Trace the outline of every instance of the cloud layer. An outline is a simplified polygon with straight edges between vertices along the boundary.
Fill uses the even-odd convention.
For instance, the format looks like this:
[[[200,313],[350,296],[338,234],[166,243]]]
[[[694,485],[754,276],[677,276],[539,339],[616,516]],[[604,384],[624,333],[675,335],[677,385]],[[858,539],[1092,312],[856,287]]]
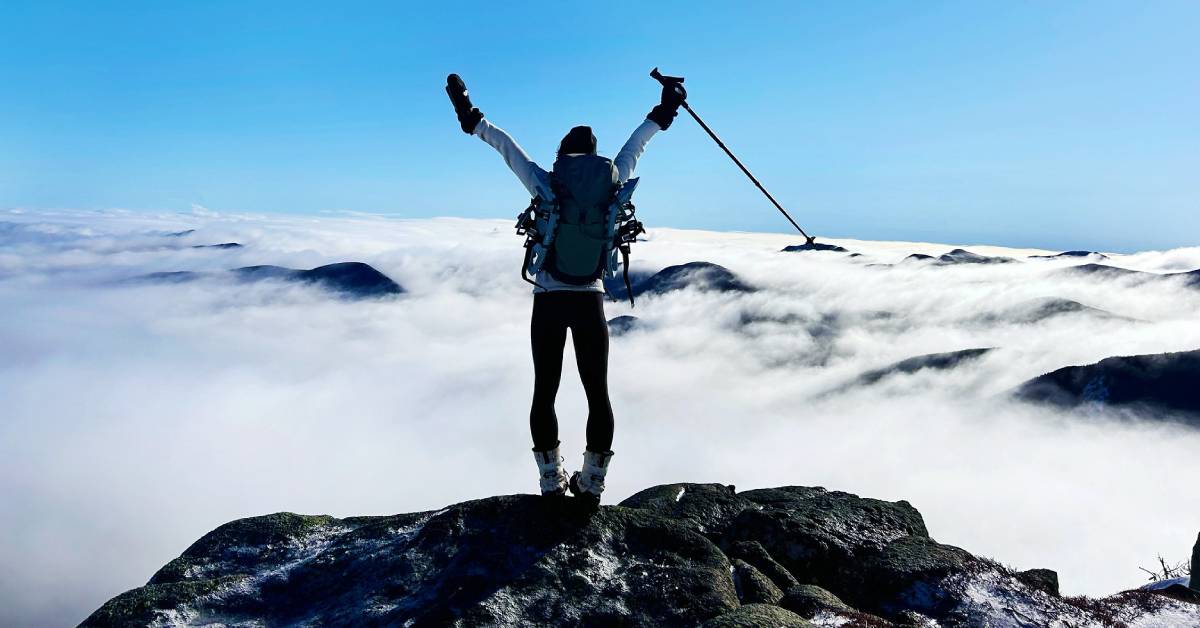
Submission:
[[[527,337],[530,297],[519,277],[520,248],[507,220],[403,220],[358,216],[14,212],[0,217],[0,398],[4,399],[0,429],[0,625],[75,623],[110,596],[137,585],[206,531],[233,518],[282,510],[343,516],[414,511],[492,494],[533,491],[537,485],[526,424],[532,377]],[[1199,469],[1200,434],[1179,427],[1098,414],[1080,415],[1012,402],[1004,393],[1032,376],[1113,356],[1200,348],[1200,292],[1172,281],[1150,283],[1053,272],[1088,259],[1026,259],[1047,252],[966,245],[972,252],[1022,259],[1018,264],[939,266],[898,262],[911,253],[942,255],[957,245],[838,240],[859,258],[831,252],[779,253],[796,239],[781,235],[655,230],[635,249],[635,267],[646,272],[699,259],[722,264],[759,291],[733,294],[680,291],[607,306],[609,317],[634,313],[640,326],[613,341],[610,382],[617,423],[609,502],[655,483],[721,481],[746,488],[792,484],[815,485],[914,503],[937,539],[1025,568],[1045,566],[1059,570],[1064,592],[1102,594],[1139,584],[1137,566],[1188,552],[1200,515],[1186,488]],[[303,269],[339,261],[366,261],[404,286],[408,293],[388,300],[342,301],[310,285],[202,281],[167,285],[122,283],[125,278],[152,272],[225,269],[264,263]],[[851,386],[861,374],[913,356],[983,347],[997,348],[948,370],[925,369]],[[569,463],[582,451],[585,403],[568,356],[558,407]],[[1200,268],[1200,248],[1111,256],[1110,265],[1160,273]],[[1069,299],[1112,316],[1085,309],[1030,322],[1029,305],[1047,297]],[[234,240],[243,248],[191,248]]]

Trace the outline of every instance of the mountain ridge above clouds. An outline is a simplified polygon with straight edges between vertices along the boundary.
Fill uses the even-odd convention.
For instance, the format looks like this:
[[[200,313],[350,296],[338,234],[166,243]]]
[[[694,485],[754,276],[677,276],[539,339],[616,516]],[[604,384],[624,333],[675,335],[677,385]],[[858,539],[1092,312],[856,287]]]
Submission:
[[[1096,251],[1074,250],[1054,254],[1036,255],[1027,256],[1034,259],[1078,258],[1110,259],[1107,255]]]
[[[687,288],[709,292],[749,293],[755,291],[754,287],[748,284],[737,275],[723,266],[709,261],[693,261],[682,264],[672,265],[653,273],[639,272],[630,272],[630,286],[634,297],[651,294],[660,296],[675,291]],[[614,277],[605,280],[607,292],[612,300],[623,300],[629,297],[621,277]]]
[[[571,499],[508,494],[455,504],[439,510],[387,516],[338,518],[281,513],[232,521],[210,532],[154,574],[147,585],[113,597],[80,624],[84,628],[153,625],[221,625],[588,626],[860,626],[965,625],[1013,626],[1073,624],[1181,625],[1200,621],[1200,591],[1175,581],[1095,599],[1061,596],[1057,572],[1043,568],[1020,570],[931,539],[921,513],[906,501],[889,502],[816,487],[791,486],[743,491],[727,485],[678,483],[648,487],[616,505],[590,512]]]
[[[1024,400],[1070,408],[1080,407],[1127,409],[1135,412],[1139,416],[1178,421],[1200,428],[1200,349],[1190,351],[1158,354],[1109,357],[1093,364],[1064,367],[1029,380],[1014,391],[1015,396]]]
[[[981,264],[1002,264],[1013,263],[1018,260],[1008,257],[981,255],[962,248],[957,248],[936,257],[924,254],[916,253],[910,255],[902,261],[911,262],[928,261],[936,265]]]
[[[982,347],[955,351],[921,355],[899,361],[888,366],[863,373],[847,386],[867,386],[875,384],[888,377],[900,374],[912,374],[926,369],[937,370],[945,370],[954,368],[962,364],[979,358],[992,351],[993,347]]]
[[[1142,282],[1169,279],[1181,279],[1187,287],[1200,288],[1200,269],[1185,271],[1162,273],[1154,273],[1130,269],[1106,264],[1088,263],[1059,269],[1060,274],[1088,275],[1122,279],[1131,278]]]
[[[403,294],[405,290],[396,282],[368,264],[361,262],[341,262],[303,270],[271,265],[261,265],[241,267],[218,273],[191,271],[163,271],[137,276],[127,281],[148,282],[178,283],[208,278],[232,277],[241,282],[274,281],[296,282],[303,284],[312,284],[350,298],[371,298]]]
[[[1017,303],[1001,311],[981,314],[978,318],[981,323],[990,324],[1033,324],[1074,314],[1082,314],[1106,320],[1118,320],[1136,323],[1137,319],[1115,314],[1106,310],[1089,306],[1074,300],[1057,297],[1039,297]]]

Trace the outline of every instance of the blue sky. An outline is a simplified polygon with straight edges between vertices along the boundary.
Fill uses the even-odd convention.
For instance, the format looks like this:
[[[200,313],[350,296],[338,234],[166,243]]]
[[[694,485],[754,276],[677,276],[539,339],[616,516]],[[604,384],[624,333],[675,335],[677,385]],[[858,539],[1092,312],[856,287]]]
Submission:
[[[457,3],[73,3],[8,1],[0,13],[0,208],[115,208],[185,211],[195,203],[218,211],[301,212],[348,210],[412,216],[514,217],[528,199],[490,148],[460,132],[442,89],[448,71],[463,74],[479,107],[548,167],[559,137],[575,123],[594,126],[602,152],[613,154],[658,98],[649,68],[686,76],[692,104],[807,229],[820,235],[1119,250],[1196,245],[1200,233],[1200,2],[1043,2]],[[650,225],[735,230],[785,231],[791,228],[691,120],[683,118],[652,141],[640,165],[639,210]]]

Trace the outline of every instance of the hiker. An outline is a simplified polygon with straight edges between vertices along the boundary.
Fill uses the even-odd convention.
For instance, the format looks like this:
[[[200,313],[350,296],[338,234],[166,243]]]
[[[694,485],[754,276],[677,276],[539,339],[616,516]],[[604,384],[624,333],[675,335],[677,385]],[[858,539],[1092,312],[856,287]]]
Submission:
[[[614,423],[607,387],[608,331],[603,305],[604,289],[595,255],[590,262],[598,271],[582,280],[542,267],[536,272],[531,324],[531,339],[535,377],[530,423],[535,458],[539,469],[541,494],[549,496],[564,496],[567,491],[598,506],[610,458]],[[668,129],[686,95],[677,77],[663,83],[661,102],[653,108],[612,161],[596,155],[596,138],[589,126],[574,126],[561,140],[551,172],[540,167],[505,131],[491,124],[471,102],[465,85],[458,75],[450,74],[446,88],[464,133],[477,136],[496,150],[532,196],[539,196],[539,189],[551,190],[561,203],[563,215],[573,206],[576,218],[609,206],[617,189],[630,178],[647,143],[657,131]],[[589,406],[583,467],[568,478],[559,453],[558,425],[554,405],[561,374],[567,329],[571,330],[578,370]],[[577,259],[587,253],[558,251],[559,257]],[[587,224],[559,224],[560,231],[569,227],[583,232]]]

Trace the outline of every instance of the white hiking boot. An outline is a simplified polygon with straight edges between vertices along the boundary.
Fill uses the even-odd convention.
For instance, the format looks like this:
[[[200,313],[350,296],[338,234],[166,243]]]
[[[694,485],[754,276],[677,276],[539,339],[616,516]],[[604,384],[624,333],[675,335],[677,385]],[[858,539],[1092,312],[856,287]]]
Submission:
[[[542,451],[533,450],[540,473],[540,488],[542,496],[564,496],[567,490],[569,480],[563,465],[563,460],[559,452],[559,447],[555,446],[552,450]]]
[[[570,479],[569,488],[576,497],[585,499],[595,506],[599,505],[600,497],[605,487],[604,483],[609,462],[614,452],[610,451],[599,453],[585,450],[582,470],[573,474]]]

